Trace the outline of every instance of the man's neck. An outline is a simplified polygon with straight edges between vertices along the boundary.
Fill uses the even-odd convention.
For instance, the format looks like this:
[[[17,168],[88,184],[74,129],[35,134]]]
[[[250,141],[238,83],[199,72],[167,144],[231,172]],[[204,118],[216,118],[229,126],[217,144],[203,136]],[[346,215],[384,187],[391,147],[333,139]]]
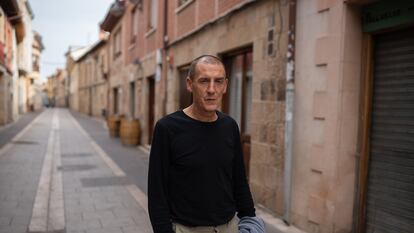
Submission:
[[[194,105],[190,105],[190,106],[184,109],[183,110],[184,113],[190,117],[199,121],[206,122],[211,122],[216,121],[218,117],[216,112],[211,112],[201,111],[197,109]]]

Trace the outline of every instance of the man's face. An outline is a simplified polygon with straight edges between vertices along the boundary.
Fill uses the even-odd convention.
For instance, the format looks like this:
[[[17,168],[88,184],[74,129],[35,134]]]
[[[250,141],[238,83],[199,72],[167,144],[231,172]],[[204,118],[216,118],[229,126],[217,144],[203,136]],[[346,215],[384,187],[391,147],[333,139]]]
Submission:
[[[193,105],[199,109],[205,112],[215,112],[220,107],[223,94],[226,93],[227,83],[228,82],[225,76],[225,71],[223,66],[219,64],[211,64],[199,63],[196,68],[197,70],[194,79],[187,78],[187,88],[193,95]]]

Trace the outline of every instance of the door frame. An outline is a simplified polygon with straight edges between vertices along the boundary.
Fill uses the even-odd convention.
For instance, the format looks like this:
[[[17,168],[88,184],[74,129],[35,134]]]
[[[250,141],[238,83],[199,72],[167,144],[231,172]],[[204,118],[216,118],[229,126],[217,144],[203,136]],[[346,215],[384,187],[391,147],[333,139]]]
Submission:
[[[357,145],[359,157],[358,166],[358,172],[356,180],[356,194],[354,200],[355,201],[354,210],[355,215],[353,227],[356,233],[365,233],[366,229],[366,208],[368,176],[369,171],[370,149],[370,139],[371,121],[373,100],[374,82],[374,62],[375,36],[381,34],[388,33],[414,27],[414,25],[406,25],[404,26],[385,29],[372,33],[363,33],[363,43],[361,69],[362,70],[361,74],[362,78],[360,84],[361,85],[360,92],[360,114],[358,137],[358,143]]]
[[[360,99],[360,120],[359,125],[360,125],[358,145],[360,157],[359,160],[359,167],[357,185],[356,206],[355,204],[356,212],[354,227],[357,233],[361,233],[365,232],[366,212],[367,187],[368,179],[368,173],[370,149],[370,136],[373,93],[374,69],[374,63],[373,59],[374,55],[374,42],[372,34],[364,34],[363,37],[362,66],[362,73]]]
[[[251,133],[248,134],[244,133],[245,131],[246,120],[244,116],[246,115],[247,95],[246,87],[247,71],[247,53],[252,53],[253,57],[253,47],[254,46],[250,45],[244,48],[233,51],[222,55],[222,60],[224,65],[226,69],[226,76],[229,80],[229,84],[232,81],[230,80],[231,74],[231,58],[243,54],[242,68],[242,72],[241,95],[241,103],[240,131],[240,137],[242,148],[243,153],[243,157],[247,179],[249,178],[249,173],[251,150]],[[222,111],[229,114],[230,98],[231,89],[229,85],[227,88],[227,92],[223,100]]]

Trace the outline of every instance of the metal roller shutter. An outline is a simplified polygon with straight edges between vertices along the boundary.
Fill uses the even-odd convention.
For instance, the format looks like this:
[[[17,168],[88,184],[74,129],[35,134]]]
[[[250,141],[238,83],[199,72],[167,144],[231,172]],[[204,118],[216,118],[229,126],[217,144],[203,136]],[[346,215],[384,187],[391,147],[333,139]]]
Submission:
[[[392,232],[399,233],[414,233],[414,227],[414,27],[412,29],[379,35],[375,38],[374,71],[374,89],[370,146],[370,154],[367,201],[366,206],[366,228],[368,233]]]

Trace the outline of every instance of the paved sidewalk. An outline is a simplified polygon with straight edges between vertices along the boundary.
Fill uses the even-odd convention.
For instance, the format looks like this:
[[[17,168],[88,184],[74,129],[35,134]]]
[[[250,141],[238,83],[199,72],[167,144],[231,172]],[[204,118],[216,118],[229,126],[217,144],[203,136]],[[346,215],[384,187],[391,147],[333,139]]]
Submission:
[[[63,179],[65,199],[66,228],[67,232],[84,232],[88,233],[97,232],[101,233],[136,232],[151,232],[146,212],[144,208],[138,204],[125,187],[133,182],[126,176],[118,176],[108,167],[106,162],[100,157],[97,150],[91,145],[91,141],[77,129],[71,115],[66,111],[62,111],[58,113],[61,124],[61,146]]]
[[[40,173],[48,142],[47,139],[51,128],[48,120],[51,116],[52,112],[43,112],[29,127],[26,133],[19,138],[20,139],[13,142],[7,150],[0,152],[0,232],[5,233],[18,232],[22,233],[26,232],[31,216],[35,197],[38,185]],[[9,142],[2,138],[7,136],[9,141],[12,138],[8,132],[4,137],[4,131],[0,133],[1,140],[6,143]],[[20,127],[20,123],[12,127]]]
[[[50,232],[57,233],[70,232],[75,233],[91,233],[95,232],[106,233],[152,232],[150,226],[146,208],[146,200],[141,192],[126,175],[88,135],[65,109],[48,109],[36,118],[25,130],[21,131],[17,140],[0,151],[0,233]]]
[[[36,111],[38,112],[30,112],[20,116],[17,120],[17,121],[4,126],[0,126],[0,148],[9,141],[15,136],[34,119],[42,112],[40,111]]]
[[[88,133],[91,137],[119,166],[124,171],[131,181],[132,181],[142,190],[146,193],[147,191],[147,177],[149,157],[148,153],[141,150],[136,147],[126,147],[122,146],[119,138],[113,138],[109,137],[108,130],[104,126],[104,122],[92,118],[83,114],[71,111],[72,115]],[[276,218],[258,206],[257,208],[257,214],[264,219],[266,223],[267,233],[296,232],[295,230],[290,231],[288,227],[280,219]]]
[[[147,193],[147,179],[149,159],[149,155],[136,147],[128,147],[122,146],[119,138],[111,138],[105,126],[104,128],[104,122],[97,120],[77,112],[71,111],[72,116],[76,119],[85,130],[91,137],[111,158],[141,190],[145,193]]]

